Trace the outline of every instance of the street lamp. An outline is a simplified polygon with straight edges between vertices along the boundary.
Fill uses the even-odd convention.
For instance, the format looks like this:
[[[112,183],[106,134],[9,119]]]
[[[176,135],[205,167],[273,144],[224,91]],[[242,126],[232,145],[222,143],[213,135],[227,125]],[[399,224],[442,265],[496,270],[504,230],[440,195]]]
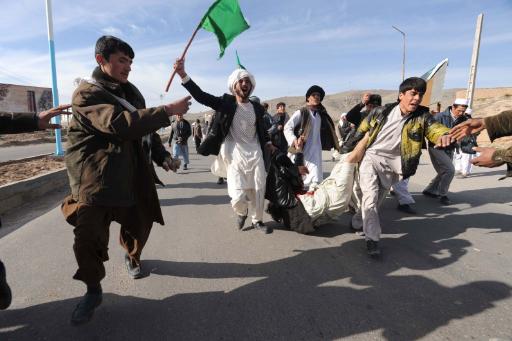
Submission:
[[[402,71],[402,81],[404,80],[405,72],[405,68],[406,50],[406,35],[403,31],[392,25],[392,29],[393,28],[397,31],[402,34],[403,38],[403,54]]]

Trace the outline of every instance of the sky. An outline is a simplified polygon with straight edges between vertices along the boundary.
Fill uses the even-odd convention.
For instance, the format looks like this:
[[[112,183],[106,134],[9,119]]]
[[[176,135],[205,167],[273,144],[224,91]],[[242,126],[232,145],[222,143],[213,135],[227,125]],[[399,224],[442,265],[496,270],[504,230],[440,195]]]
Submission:
[[[390,26],[394,25],[406,33],[406,77],[420,76],[445,58],[450,59],[444,88],[467,88],[477,15],[484,12],[484,18],[476,87],[497,87],[512,86],[512,0],[427,0],[423,1],[339,0],[238,0],[250,27],[230,44],[223,58],[219,59],[219,49],[216,37],[211,32],[199,31],[186,57],[186,72],[206,91],[219,96],[227,91],[227,77],[236,67],[235,49],[242,63],[256,78],[255,94],[264,100],[278,97],[303,95],[311,84],[321,85],[328,94],[351,90],[378,89],[397,89],[401,79],[403,36]],[[54,34],[59,97],[60,103],[70,103],[76,77],[89,77],[95,66],[94,47],[96,40],[103,34],[114,35],[128,42],[136,52],[129,79],[144,94],[148,106],[155,106],[173,101],[188,94],[176,77],[168,94],[164,91],[174,61],[182,52],[190,36],[213,0],[53,0]],[[8,83],[52,87],[44,0],[0,0],[0,83]],[[194,102],[191,111],[207,110]]]

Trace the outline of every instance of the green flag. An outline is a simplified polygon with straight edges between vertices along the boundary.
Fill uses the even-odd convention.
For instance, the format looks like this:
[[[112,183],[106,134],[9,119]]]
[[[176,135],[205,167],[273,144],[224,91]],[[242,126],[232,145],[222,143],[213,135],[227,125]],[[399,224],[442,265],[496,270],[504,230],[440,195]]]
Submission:
[[[246,70],[246,69],[240,62],[240,61],[237,50],[235,50],[237,60],[237,64],[239,68]]]
[[[220,52],[219,58],[222,57],[227,46],[232,42],[234,38],[249,27],[242,13],[237,0],[217,0],[208,10],[204,17],[201,19],[200,27],[210,32],[214,33],[217,37],[219,42]]]

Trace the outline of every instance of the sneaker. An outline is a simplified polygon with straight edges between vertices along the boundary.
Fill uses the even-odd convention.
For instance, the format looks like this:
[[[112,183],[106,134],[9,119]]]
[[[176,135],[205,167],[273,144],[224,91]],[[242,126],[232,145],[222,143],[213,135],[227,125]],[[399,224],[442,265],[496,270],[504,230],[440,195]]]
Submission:
[[[425,189],[422,193],[423,195],[433,198],[439,198],[439,195],[433,193],[426,190]]]
[[[272,231],[272,229],[268,227],[261,221],[257,221],[257,222],[252,224],[252,225],[254,229],[266,234],[270,234]]]
[[[377,241],[375,241],[368,239],[367,241],[366,239],[367,252],[370,257],[376,257],[380,256],[381,252]]]
[[[139,264],[135,264],[135,266],[133,263],[128,255],[129,254],[125,254],[125,263],[127,271],[130,277],[132,277],[132,279],[138,279],[142,277],[142,275],[141,268]]]
[[[216,183],[220,185],[222,185],[224,182],[224,178],[220,177],[219,178]]]
[[[89,293],[89,292],[85,294],[72,313],[71,322],[74,325],[78,325],[83,324],[89,322],[93,315],[94,311],[102,302],[102,292],[96,293]]]
[[[12,293],[10,288],[6,280],[6,270],[4,265],[0,260],[0,310],[4,310],[8,308],[10,306],[12,299]]]
[[[350,220],[349,225],[349,227],[352,233],[353,232],[355,235],[360,236],[365,236],[365,234],[363,230],[361,229],[357,229],[353,227],[352,220]]]
[[[183,170],[188,170],[187,164],[184,164]]]
[[[408,204],[399,204],[397,207],[398,210],[408,214],[414,215],[417,214],[416,210],[415,210]]]
[[[242,216],[243,215],[238,215],[237,218],[237,226],[238,230],[242,230],[244,228],[245,222],[247,218],[247,212],[246,214]]]
[[[452,203],[448,197],[446,196],[441,196],[440,199],[440,203],[443,205],[451,205]]]

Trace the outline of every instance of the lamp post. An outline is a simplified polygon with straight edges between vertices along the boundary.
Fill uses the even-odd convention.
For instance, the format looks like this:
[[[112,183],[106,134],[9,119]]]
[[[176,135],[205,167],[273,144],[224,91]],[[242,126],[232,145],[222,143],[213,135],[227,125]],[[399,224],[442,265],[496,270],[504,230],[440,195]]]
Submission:
[[[392,29],[393,28],[397,31],[402,34],[403,38],[403,53],[402,70],[402,82],[405,78],[405,69],[406,51],[406,35],[403,31],[392,25]]]

